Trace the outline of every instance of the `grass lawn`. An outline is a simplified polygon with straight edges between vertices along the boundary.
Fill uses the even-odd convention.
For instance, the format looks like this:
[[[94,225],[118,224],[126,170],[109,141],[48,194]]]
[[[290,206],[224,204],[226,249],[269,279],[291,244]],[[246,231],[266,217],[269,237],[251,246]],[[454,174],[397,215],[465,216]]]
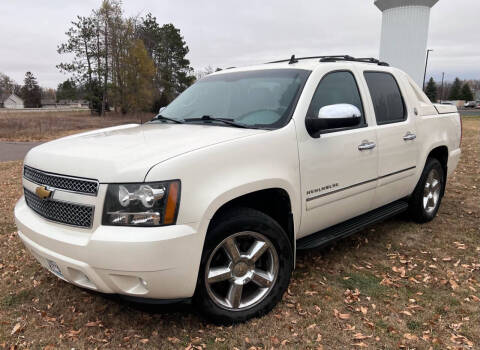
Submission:
[[[143,113],[136,115],[123,115],[110,112],[104,117],[94,116],[72,112],[60,112],[50,113],[46,112],[26,113],[16,113],[14,111],[6,113],[0,113],[0,141],[47,141],[56,138],[90,130],[130,123],[141,123],[152,119],[154,114]]]
[[[464,118],[463,158],[455,174],[449,178],[447,189],[438,217],[430,224],[416,225],[401,216],[367,229],[330,247],[299,253],[291,284],[281,303],[268,316],[231,327],[219,327],[206,323],[190,305],[142,306],[82,290],[60,280],[45,270],[26,252],[17,235],[12,216],[13,204],[21,195],[21,162],[0,163],[0,181],[3,191],[0,204],[0,348],[11,349],[97,348],[226,349],[275,349],[279,348],[308,349],[480,349],[480,118]]]

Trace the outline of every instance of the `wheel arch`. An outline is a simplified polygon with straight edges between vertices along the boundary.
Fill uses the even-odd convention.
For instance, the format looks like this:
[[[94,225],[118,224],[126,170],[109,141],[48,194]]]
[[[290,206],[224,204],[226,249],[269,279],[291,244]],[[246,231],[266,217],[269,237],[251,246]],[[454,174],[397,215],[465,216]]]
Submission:
[[[295,226],[299,224],[295,219],[295,210],[292,206],[293,202],[290,193],[284,187],[270,187],[259,189],[229,198],[209,209],[211,219],[207,230],[207,234],[211,227],[222,214],[234,207],[245,207],[257,210],[269,216],[277,222],[285,231],[289,239],[293,252],[295,252]]]
[[[449,154],[448,147],[445,145],[440,145],[436,147],[435,147],[429,152],[425,161],[425,166],[426,166],[428,159],[432,158],[438,160],[442,166],[444,173],[444,182],[442,188],[442,196],[444,195],[446,186],[448,167],[448,160]]]
[[[440,162],[444,168],[445,173],[446,173],[448,164],[448,157],[449,153],[448,148],[446,145],[441,145],[432,149],[429,153],[426,159],[431,158],[435,158],[440,161]]]

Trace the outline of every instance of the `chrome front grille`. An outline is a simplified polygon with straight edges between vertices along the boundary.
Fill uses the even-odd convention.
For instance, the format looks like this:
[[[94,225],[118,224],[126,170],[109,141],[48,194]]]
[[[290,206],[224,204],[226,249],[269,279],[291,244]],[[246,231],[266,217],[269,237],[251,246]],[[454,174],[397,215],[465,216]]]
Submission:
[[[59,175],[46,172],[26,166],[24,166],[24,177],[29,180],[37,184],[57,189],[78,193],[93,195],[97,195],[99,185],[98,181],[90,179],[77,178],[63,175]]]
[[[58,222],[64,224],[85,228],[89,228],[92,226],[94,214],[94,207],[92,206],[76,204],[50,199],[44,200],[40,199],[36,194],[24,188],[25,199],[28,206],[39,215],[51,221]]]

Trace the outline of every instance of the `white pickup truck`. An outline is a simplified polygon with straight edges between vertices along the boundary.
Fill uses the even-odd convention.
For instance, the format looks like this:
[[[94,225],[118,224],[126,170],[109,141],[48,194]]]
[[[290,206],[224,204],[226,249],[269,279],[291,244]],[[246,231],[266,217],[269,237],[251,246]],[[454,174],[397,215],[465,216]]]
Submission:
[[[15,216],[19,235],[30,252],[44,266],[60,278],[81,287],[105,293],[114,293],[145,302],[170,302],[191,298],[207,318],[220,323],[240,322],[267,313],[280,300],[289,283],[296,250],[317,247],[346,236],[378,221],[407,210],[416,222],[427,222],[435,217],[444,193],[447,177],[456,167],[460,157],[461,121],[455,106],[434,105],[405,73],[375,59],[358,59],[348,56],[327,56],[301,59],[293,57],[288,60],[244,68],[228,69],[208,76],[188,88],[149,123],[120,126],[66,137],[37,146],[25,157],[23,177],[24,195],[16,205]]]

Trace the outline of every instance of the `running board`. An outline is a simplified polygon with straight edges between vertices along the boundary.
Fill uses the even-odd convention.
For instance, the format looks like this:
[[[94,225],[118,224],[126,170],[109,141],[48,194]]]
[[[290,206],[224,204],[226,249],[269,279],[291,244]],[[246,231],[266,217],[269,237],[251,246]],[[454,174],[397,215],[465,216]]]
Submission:
[[[304,250],[319,247],[327,244],[335,240],[342,239],[362,230],[366,227],[392,217],[407,210],[408,206],[407,202],[403,200],[397,201],[364,214],[328,228],[317,232],[302,238],[297,241],[296,246],[296,250]]]

